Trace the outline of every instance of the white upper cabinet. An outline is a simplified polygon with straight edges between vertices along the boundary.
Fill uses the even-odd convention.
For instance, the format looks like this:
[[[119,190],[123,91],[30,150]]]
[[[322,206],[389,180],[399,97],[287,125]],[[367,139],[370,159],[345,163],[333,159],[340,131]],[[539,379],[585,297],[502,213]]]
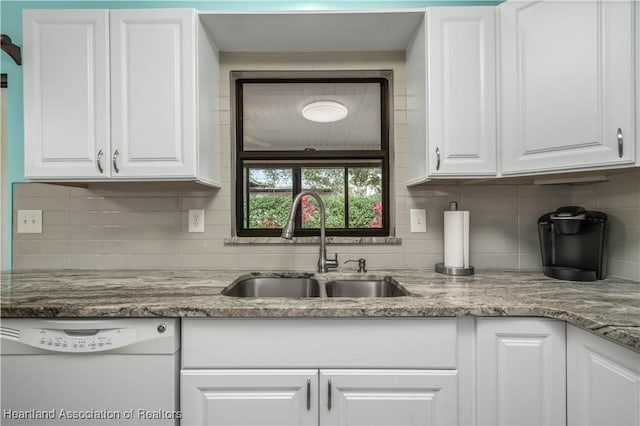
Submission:
[[[112,109],[112,151],[114,177],[141,177],[193,176],[196,172],[196,132],[195,53],[194,10],[157,10],[150,14],[146,11],[114,10],[110,12]]]
[[[216,49],[199,24],[196,12],[191,9],[160,9],[128,10],[108,11],[45,10],[24,12],[25,92],[25,178],[48,180],[193,180],[213,185],[219,182],[218,111],[218,61]]]
[[[110,170],[107,164],[110,148],[109,123],[109,64],[108,12],[103,10],[71,10],[57,11],[25,10],[23,17],[24,120],[25,150],[25,173],[27,178],[48,178],[62,176],[73,178],[97,178],[110,176]]]
[[[540,1],[509,1],[498,6],[501,37],[501,145],[503,174],[529,174],[630,164],[635,161],[634,110],[634,47],[633,38],[634,6],[632,1],[568,1],[544,0]]]
[[[635,81],[636,87],[636,121],[635,125],[636,135],[636,165],[640,167],[640,4],[635,3],[636,18],[635,19],[635,31],[636,37],[635,41],[636,49],[635,55],[636,61],[636,77]]]
[[[484,177],[496,175],[496,56],[495,7],[447,7],[428,9],[424,20],[407,49],[407,109],[408,131],[408,185],[417,184],[438,177]]]

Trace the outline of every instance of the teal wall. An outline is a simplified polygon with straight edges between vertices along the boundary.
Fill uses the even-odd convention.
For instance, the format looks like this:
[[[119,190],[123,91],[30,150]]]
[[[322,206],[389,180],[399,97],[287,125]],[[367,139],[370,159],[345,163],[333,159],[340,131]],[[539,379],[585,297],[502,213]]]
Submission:
[[[266,11],[295,10],[335,10],[358,9],[413,8],[422,7],[443,6],[496,5],[503,0],[382,0],[352,1],[348,0],[318,1],[301,1],[291,0],[269,1],[265,0],[251,1],[246,0],[226,1],[217,0],[205,1],[193,1],[189,0],[177,1],[152,0],[140,1],[14,1],[1,0],[0,5],[0,28],[2,33],[10,36],[15,44],[22,46],[22,9],[91,9],[96,8],[109,9],[156,8],[193,8],[203,11]],[[1,53],[0,71],[8,75],[7,108],[7,124],[8,137],[7,182],[1,183],[8,186],[9,208],[12,212],[12,183],[24,182],[24,150],[23,143],[24,139],[22,81],[22,69],[11,60],[8,55]],[[11,248],[11,228],[6,235],[9,240],[8,247]],[[8,251],[9,259],[12,251]]]

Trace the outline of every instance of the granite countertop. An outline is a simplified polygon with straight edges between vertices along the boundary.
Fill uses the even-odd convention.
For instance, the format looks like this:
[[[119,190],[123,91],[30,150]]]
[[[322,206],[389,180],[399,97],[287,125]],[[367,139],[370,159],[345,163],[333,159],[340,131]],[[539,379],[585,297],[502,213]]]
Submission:
[[[221,295],[222,289],[247,272],[230,270],[170,271],[113,270],[101,271],[70,270],[16,271],[0,274],[1,293],[0,316],[29,318],[146,317],[394,317],[477,316],[533,316],[559,319],[612,340],[640,353],[640,283],[613,278],[590,283],[554,280],[536,272],[505,270],[477,270],[475,275],[467,277],[452,277],[436,273],[432,270],[399,270],[371,271],[367,274],[345,273],[313,274],[320,279],[379,276],[392,276],[413,295],[405,297],[389,298],[311,298],[299,299],[277,298],[235,298]],[[260,275],[273,275],[267,272]]]

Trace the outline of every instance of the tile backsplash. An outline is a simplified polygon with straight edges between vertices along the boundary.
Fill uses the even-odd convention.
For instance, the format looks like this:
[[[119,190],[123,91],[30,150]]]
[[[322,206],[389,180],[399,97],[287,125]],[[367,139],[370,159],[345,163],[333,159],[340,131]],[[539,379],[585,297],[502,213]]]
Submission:
[[[53,185],[31,183],[14,185],[14,209],[43,209],[43,234],[18,234],[14,218],[13,267],[17,269],[32,268],[143,268],[184,268],[213,269],[236,268],[240,270],[271,269],[314,270],[317,259],[317,245],[225,245],[223,240],[231,235],[231,200],[222,191],[202,187],[162,183],[152,184],[96,184],[87,189]],[[402,238],[402,245],[329,245],[329,253],[338,252],[341,259],[366,257],[370,268],[412,268],[431,267],[443,258],[443,212],[452,200],[458,201],[461,209],[471,211],[471,262],[478,268],[508,268],[537,269],[541,263],[536,224],[537,217],[562,205],[575,204],[604,211],[609,215],[609,274],[640,281],[640,171],[632,174],[613,176],[609,182],[577,186],[494,185],[398,187],[395,199],[396,221],[396,236]],[[187,211],[191,208],[205,208],[205,233],[187,233]],[[411,233],[409,229],[409,211],[412,207],[427,209],[427,233]]]
[[[221,97],[221,189],[212,189],[202,186],[161,182],[153,183],[116,183],[92,184],[87,188],[31,183],[15,184],[13,192],[14,223],[13,236],[13,269],[50,268],[108,269],[112,268],[221,269],[234,268],[242,270],[282,269],[315,270],[318,253],[317,245],[225,244],[224,239],[232,236],[230,97]],[[400,52],[373,52],[369,53],[283,54],[245,54],[221,55],[221,93],[230,94],[229,71],[236,70],[394,69],[394,123],[393,134],[394,160],[391,201],[395,219],[395,236],[402,239],[401,245],[328,245],[328,253],[338,252],[341,261],[351,258],[366,257],[369,269],[432,267],[443,260],[443,212],[451,201],[457,201],[460,209],[471,211],[471,263],[478,268],[540,268],[541,262],[536,223],[538,217],[563,205],[576,204],[606,212],[611,216],[609,274],[640,281],[640,171],[613,177],[609,182],[579,186],[495,185],[431,185],[408,188],[403,184],[406,179],[406,104],[404,74],[404,55]],[[15,216],[18,209],[43,209],[43,234],[18,234]],[[187,211],[193,208],[205,208],[205,233],[187,233]],[[427,209],[427,233],[411,233],[409,227],[409,210],[413,208]],[[350,264],[339,268],[345,270],[356,268]]]
[[[572,187],[571,199],[573,204],[582,206],[589,210],[597,210],[605,212],[609,217],[608,258],[608,274],[640,281],[640,169],[634,172],[610,177],[609,181],[581,186]]]
[[[30,183],[14,185],[14,209],[43,209],[43,234],[17,234],[17,225],[14,220],[13,268],[163,268],[314,269],[318,254],[318,245],[225,245],[223,240],[231,235],[231,200],[222,191],[201,187],[161,183],[155,184],[96,184],[86,189],[62,186]],[[477,267],[535,268],[539,266],[540,260],[536,221],[541,214],[568,203],[572,195],[569,187],[544,187],[520,185],[474,185],[470,186],[429,186],[414,188],[397,188],[395,200],[396,220],[396,236],[402,238],[402,245],[329,245],[329,252],[338,252],[341,259],[366,257],[370,268],[431,267],[442,260],[443,246],[443,212],[453,200],[459,201],[460,209],[471,210],[471,261]],[[205,233],[187,233],[187,211],[191,208],[205,208]],[[409,211],[412,207],[427,209],[427,233],[411,233],[409,229]]]

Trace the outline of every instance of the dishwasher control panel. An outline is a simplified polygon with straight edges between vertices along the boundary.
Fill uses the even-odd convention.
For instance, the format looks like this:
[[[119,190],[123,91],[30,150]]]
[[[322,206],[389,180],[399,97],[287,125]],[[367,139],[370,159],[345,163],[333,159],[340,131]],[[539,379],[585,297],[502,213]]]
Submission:
[[[22,343],[35,347],[56,352],[76,352],[80,353],[89,352],[97,352],[115,349],[135,343],[137,338],[135,329],[122,328],[100,329],[61,329],[32,328],[23,330],[20,336]]]

